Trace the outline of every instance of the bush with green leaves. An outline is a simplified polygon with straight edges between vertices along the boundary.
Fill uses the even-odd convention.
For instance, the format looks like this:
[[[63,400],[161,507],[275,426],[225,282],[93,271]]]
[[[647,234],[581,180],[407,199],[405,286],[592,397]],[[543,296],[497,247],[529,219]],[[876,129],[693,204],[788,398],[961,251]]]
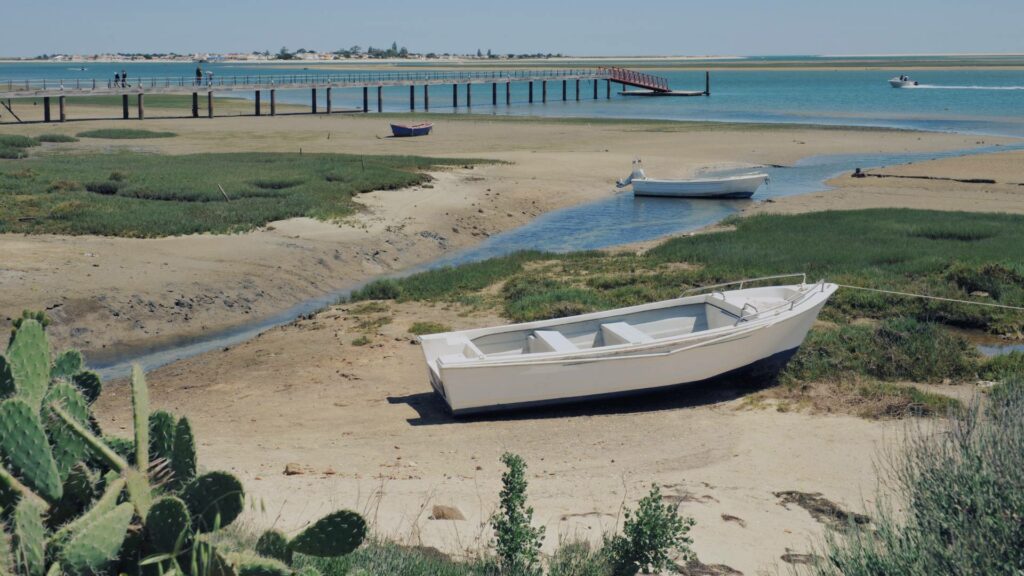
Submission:
[[[71,350],[52,358],[45,332],[46,316],[40,313],[25,313],[17,320],[7,349],[0,362],[0,574],[19,576],[87,576],[108,573],[136,576],[173,573],[188,576],[287,576],[293,573],[287,565],[245,554],[226,557],[211,543],[210,535],[233,522],[244,509],[244,490],[236,477],[223,471],[197,474],[195,441],[188,421],[160,411],[151,413],[145,378],[139,366],[132,369],[131,390],[134,435],[131,440],[103,436],[90,408],[101,392],[100,377],[84,369],[81,353]],[[317,556],[345,555],[360,544],[365,536],[365,521],[356,513],[342,510],[326,516],[285,544],[290,551]]]
[[[692,518],[681,516],[673,505],[664,501],[658,486],[653,484],[650,493],[640,501],[636,512],[626,509],[623,533],[612,538],[606,544],[616,576],[630,576],[639,572],[650,573],[666,570],[671,565],[673,553],[683,560],[696,558],[690,547],[693,542],[688,533],[695,522]]]
[[[541,574],[540,552],[544,537],[545,527],[532,527],[533,508],[527,505],[527,495],[526,464],[522,457],[506,451],[501,458],[507,469],[502,476],[502,489],[500,493],[500,510],[491,519],[491,524],[495,532],[495,545],[502,574],[513,575]]]
[[[885,469],[889,471],[884,485],[894,490],[879,497],[872,530],[853,529],[829,534],[818,561],[809,571],[820,576],[871,576],[893,574],[957,574],[1018,575],[1024,573],[1024,374],[1018,374],[995,386],[985,401],[976,400],[970,408],[954,416],[942,433],[921,429],[910,431],[904,450],[889,457]]]

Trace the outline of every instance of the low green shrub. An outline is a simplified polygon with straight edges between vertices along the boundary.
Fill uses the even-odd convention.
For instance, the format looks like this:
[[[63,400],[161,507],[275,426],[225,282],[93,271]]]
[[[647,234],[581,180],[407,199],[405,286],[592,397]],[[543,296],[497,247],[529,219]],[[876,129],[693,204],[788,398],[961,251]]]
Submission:
[[[367,335],[361,335],[351,341],[352,346],[364,346],[370,344],[373,340]]]
[[[6,135],[0,134],[0,148],[19,148],[21,149],[39,146],[39,141],[36,139],[31,137],[20,135]]]
[[[35,138],[40,142],[49,143],[69,143],[78,142],[79,138],[64,134],[53,133],[51,134],[43,134]]]
[[[657,485],[652,485],[650,493],[641,500],[635,513],[627,508],[624,513],[623,534],[614,536],[607,544],[615,576],[631,576],[641,571],[645,573],[659,573],[668,569],[672,564],[671,554],[675,552],[682,560],[689,560],[696,557],[690,547],[694,541],[687,535],[695,522],[692,518],[680,516],[674,505],[664,501]]]
[[[409,333],[415,335],[442,333],[451,331],[451,327],[441,323],[429,321],[419,321],[413,323],[408,330]]]
[[[525,462],[520,456],[507,452],[502,455],[501,460],[506,469],[502,476],[502,486],[499,511],[491,518],[491,525],[495,533],[494,543],[502,573],[526,576],[541,574],[540,551],[544,537],[545,527],[532,527],[533,508],[528,506],[526,500],[527,483]]]

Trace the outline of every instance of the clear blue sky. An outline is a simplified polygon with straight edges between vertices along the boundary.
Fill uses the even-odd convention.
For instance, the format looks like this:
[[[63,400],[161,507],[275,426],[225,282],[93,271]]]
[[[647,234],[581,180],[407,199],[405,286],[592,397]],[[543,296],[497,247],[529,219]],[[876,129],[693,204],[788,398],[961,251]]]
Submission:
[[[43,53],[151,52],[215,52],[290,49],[333,50],[354,45],[383,47],[395,41],[413,51],[466,53],[480,48],[497,52],[547,52],[580,55],[741,55],[990,52],[1024,52],[1024,0],[866,0],[842,2],[831,0],[633,0],[509,0],[502,2],[455,0],[416,1],[366,0],[355,2],[322,0],[225,2],[188,0],[139,1],[111,0],[6,0],[0,10],[0,55],[27,56]]]

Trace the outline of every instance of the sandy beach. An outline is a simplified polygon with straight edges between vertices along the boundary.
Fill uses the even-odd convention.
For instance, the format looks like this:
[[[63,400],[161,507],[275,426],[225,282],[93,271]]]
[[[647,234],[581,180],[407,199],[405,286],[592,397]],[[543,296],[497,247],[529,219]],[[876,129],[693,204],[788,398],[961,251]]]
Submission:
[[[896,441],[904,428],[900,422],[776,410],[770,399],[752,409],[740,384],[600,408],[588,407],[461,422],[449,418],[427,384],[419,348],[408,330],[412,322],[430,320],[461,328],[499,323],[495,316],[454,306],[408,303],[376,311],[340,304],[236,346],[179,361],[148,374],[154,406],[188,416],[196,429],[203,467],[232,470],[242,478],[254,504],[247,525],[293,530],[340,505],[364,512],[378,534],[456,554],[474,554],[489,543],[487,520],[496,507],[503,450],[519,452],[529,462],[530,497],[538,521],[548,527],[547,552],[569,539],[597,542],[620,521],[622,504],[632,505],[654,482],[696,522],[694,547],[702,563],[749,574],[784,573],[823,536],[826,518],[791,501],[788,491],[853,512],[871,510],[877,450]],[[429,186],[360,195],[361,213],[338,223],[293,218],[247,234],[151,239],[2,235],[2,315],[13,316],[25,308],[46,308],[55,322],[50,330],[56,345],[83,347],[93,359],[245,323],[309,298],[426,261],[521,224],[547,211],[616,194],[612,182],[627,172],[631,158],[641,156],[649,170],[680,177],[710,166],[786,165],[815,154],[891,151],[932,151],[996,144],[1004,140],[971,136],[889,131],[683,124],[436,119],[436,134],[425,140],[381,139],[387,123],[374,117],[293,115],[269,119],[153,120],[145,128],[174,130],[179,137],[125,144],[83,140],[76,149],[105,151],[121,148],[170,154],[229,150],[394,153],[492,159],[501,163],[436,170]],[[1022,152],[1007,152],[872,170],[872,174],[942,178],[835,178],[830,192],[750,203],[747,214],[901,206],[943,209],[1024,212]],[[105,429],[127,432],[129,402],[124,381],[110,384],[97,406]],[[435,505],[455,507],[463,520],[432,519]],[[377,327],[365,347],[354,344],[367,321]],[[53,126],[18,128],[28,134],[54,131]],[[996,180],[995,185],[957,182],[977,178]]]
[[[238,325],[274,314],[304,300],[356,285],[369,278],[422,263],[524,223],[542,213],[615,194],[614,180],[627,174],[632,157],[642,156],[648,169],[666,177],[683,176],[706,167],[792,163],[809,155],[845,152],[943,150],[998,143],[1006,139],[893,131],[818,129],[801,127],[644,123],[529,121],[437,118],[435,134],[428,139],[399,140],[382,137],[387,129],[385,119],[351,115],[315,116],[295,114],[272,118],[156,119],[130,125],[177,132],[178,138],[122,141],[82,139],[73,150],[107,152],[120,149],[169,154],[229,151],[288,151],[405,154],[497,160],[501,163],[436,171],[429,186],[364,194],[356,200],[366,208],[341,223],[326,223],[303,218],[274,223],[253,233],[229,235],[201,235],[143,240],[88,236],[0,235],[0,287],[7,296],[0,305],[0,316],[10,318],[29,308],[45,308],[55,321],[50,330],[56,345],[79,347],[96,360]],[[14,126],[10,131],[29,135],[57,131],[72,134],[82,129],[73,124]],[[911,188],[919,182],[869,179],[864,183]],[[88,128],[124,127],[124,121],[88,122]],[[56,145],[39,153],[62,153],[65,145]],[[964,167],[989,160],[964,159]]]

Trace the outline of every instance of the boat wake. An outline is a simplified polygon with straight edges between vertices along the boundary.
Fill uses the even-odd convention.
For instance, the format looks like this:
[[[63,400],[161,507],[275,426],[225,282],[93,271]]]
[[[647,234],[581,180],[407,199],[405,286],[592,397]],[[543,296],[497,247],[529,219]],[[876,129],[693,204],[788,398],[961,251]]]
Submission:
[[[921,84],[912,86],[904,86],[903,89],[929,89],[952,90],[976,90],[989,91],[1024,90],[1024,86],[988,86],[966,85],[959,86],[957,85],[934,85]]]

